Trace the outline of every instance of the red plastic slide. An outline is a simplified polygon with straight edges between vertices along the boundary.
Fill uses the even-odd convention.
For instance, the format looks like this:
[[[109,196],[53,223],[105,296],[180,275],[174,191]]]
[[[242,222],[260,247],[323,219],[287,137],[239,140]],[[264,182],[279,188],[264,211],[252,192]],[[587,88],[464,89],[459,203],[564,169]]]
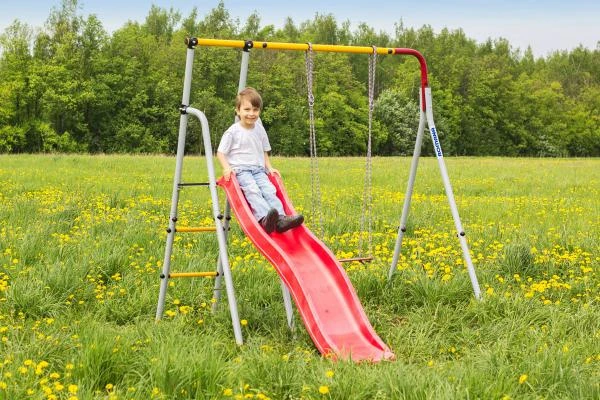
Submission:
[[[322,354],[355,361],[370,361],[375,362],[387,359],[394,359],[394,355],[373,329],[344,270],[331,251],[304,225],[286,232],[267,234],[255,219],[234,175],[228,183],[222,177],[217,183],[225,189],[232,208],[242,229],[255,246],[272,264],[288,288],[302,318],[305,326],[315,345]],[[280,177],[271,173],[271,180],[277,189],[277,193],[283,204],[286,214],[296,214],[285,191]]]

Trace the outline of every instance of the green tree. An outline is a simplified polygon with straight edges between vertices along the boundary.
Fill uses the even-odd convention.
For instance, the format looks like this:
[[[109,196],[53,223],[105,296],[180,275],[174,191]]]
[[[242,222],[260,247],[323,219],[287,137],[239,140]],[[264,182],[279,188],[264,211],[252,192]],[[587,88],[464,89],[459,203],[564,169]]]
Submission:
[[[383,135],[377,143],[376,150],[376,154],[385,155],[411,155],[413,150],[419,121],[419,108],[415,101],[407,96],[406,92],[402,92],[394,89],[388,89],[380,94],[375,106],[375,116],[383,127]]]
[[[0,37],[0,47],[1,51],[0,68],[0,152],[25,151],[25,136],[30,115],[28,115],[28,77],[31,66],[31,55],[28,48],[31,42],[32,32],[29,26],[18,21],[14,21]]]
[[[183,42],[186,36],[212,38],[414,48],[426,56],[437,129],[446,155],[473,155],[600,156],[600,45],[595,49],[579,47],[571,51],[557,51],[544,58],[535,58],[531,49],[514,49],[507,40],[491,38],[480,44],[467,37],[461,29],[434,31],[432,27],[406,28],[401,20],[396,26],[393,37],[362,23],[351,33],[349,20],[339,23],[332,14],[317,15],[296,25],[289,16],[281,29],[263,25],[256,11],[242,23],[232,19],[222,0],[201,19],[197,7],[184,19],[177,10],[151,6],[144,21],[127,23],[109,35],[96,15],[80,16],[78,0],[64,0],[49,13],[46,25],[37,31],[17,20],[0,35],[0,152],[80,151],[103,152],[175,152],[186,51]],[[366,145],[368,105],[368,56],[360,54],[314,54],[315,121],[320,155],[363,155]],[[305,65],[303,52],[251,50],[248,84],[259,88],[265,100],[263,120],[269,131],[275,152],[285,155],[308,155],[308,132]],[[375,154],[410,154],[416,133],[421,80],[419,64],[412,56],[377,56],[375,97],[377,101],[373,131]],[[233,119],[233,100],[238,88],[241,50],[197,46],[190,104],[206,112],[215,144]],[[198,152],[200,127],[192,117],[188,133],[188,151]],[[433,155],[430,138],[426,135],[422,154]]]

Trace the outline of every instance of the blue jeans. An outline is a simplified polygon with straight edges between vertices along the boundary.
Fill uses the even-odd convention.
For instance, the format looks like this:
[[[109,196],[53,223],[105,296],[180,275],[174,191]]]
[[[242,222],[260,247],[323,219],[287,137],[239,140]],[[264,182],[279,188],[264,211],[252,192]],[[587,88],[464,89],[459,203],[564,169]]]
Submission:
[[[262,167],[236,167],[234,169],[238,182],[253,213],[258,221],[267,215],[268,211],[272,208],[276,209],[281,216],[285,215],[282,203],[276,195],[276,189],[270,181],[268,177],[266,169]]]

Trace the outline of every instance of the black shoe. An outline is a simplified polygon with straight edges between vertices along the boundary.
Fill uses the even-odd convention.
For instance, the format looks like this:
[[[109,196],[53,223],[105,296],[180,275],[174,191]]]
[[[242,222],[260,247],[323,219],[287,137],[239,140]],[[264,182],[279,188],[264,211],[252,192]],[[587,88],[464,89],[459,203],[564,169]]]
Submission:
[[[266,216],[262,218],[259,222],[259,223],[269,235],[271,233],[275,230],[279,217],[279,215],[276,209],[270,209]]]
[[[296,215],[294,216],[283,216],[279,217],[279,219],[276,224],[276,230],[279,234],[291,229],[295,228],[301,225],[304,221],[303,215]]]

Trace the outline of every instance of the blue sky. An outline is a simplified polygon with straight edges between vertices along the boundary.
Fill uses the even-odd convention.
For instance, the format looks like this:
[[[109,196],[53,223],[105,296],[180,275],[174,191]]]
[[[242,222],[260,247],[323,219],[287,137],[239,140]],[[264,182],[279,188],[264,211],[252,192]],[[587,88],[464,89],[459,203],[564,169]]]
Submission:
[[[333,14],[339,23],[349,20],[353,29],[362,21],[378,30],[386,31],[393,35],[395,23],[402,21],[405,27],[419,28],[428,23],[436,33],[445,27],[452,29],[462,28],[467,36],[481,42],[489,38],[506,38],[514,46],[524,50],[529,44],[536,56],[544,56],[554,50],[570,50],[581,44],[593,50],[600,39],[600,1],[582,0],[563,1],[507,0],[477,1],[471,0],[454,1],[428,0],[367,0],[363,1],[349,0],[257,1],[225,0],[224,4],[233,18],[238,18],[243,23],[254,10],[259,14],[263,25],[270,24],[280,27],[289,15],[296,24],[313,18],[315,14]],[[119,28],[128,20],[143,21],[152,4],[165,8],[173,7],[186,17],[195,5],[202,17],[218,4],[218,0],[156,0],[152,1],[130,0],[79,0],[81,15],[96,14],[108,31]],[[26,1],[0,0],[0,33],[16,18],[35,27],[42,27],[52,8],[60,6],[61,0],[32,0]]]

